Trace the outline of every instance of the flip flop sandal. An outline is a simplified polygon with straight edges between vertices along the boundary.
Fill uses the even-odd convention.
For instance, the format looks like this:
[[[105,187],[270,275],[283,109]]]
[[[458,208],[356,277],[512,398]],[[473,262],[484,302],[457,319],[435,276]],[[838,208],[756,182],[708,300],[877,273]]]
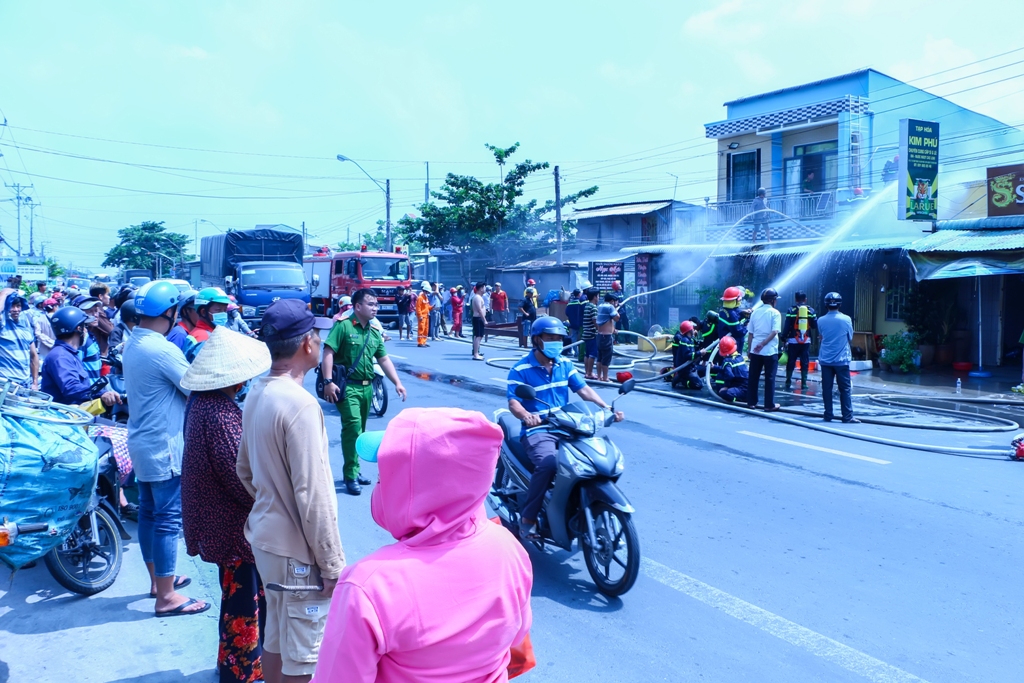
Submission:
[[[190,585],[192,581],[190,577],[184,577],[176,576],[173,586],[173,590],[178,590],[186,587]],[[156,598],[157,596],[155,593],[151,592],[150,595],[151,598]]]
[[[185,616],[199,614],[203,613],[211,608],[211,603],[207,602],[204,607],[194,610],[187,610],[188,607],[199,603],[198,600],[190,598],[189,600],[176,608],[172,610],[162,612],[158,611],[154,613],[156,617],[160,618],[178,616]]]

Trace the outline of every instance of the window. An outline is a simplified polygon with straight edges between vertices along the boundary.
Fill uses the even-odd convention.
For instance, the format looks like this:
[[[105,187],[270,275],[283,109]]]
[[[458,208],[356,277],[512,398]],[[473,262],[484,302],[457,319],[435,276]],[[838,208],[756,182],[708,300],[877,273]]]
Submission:
[[[344,275],[344,261],[340,259],[334,261],[334,275]]]
[[[727,158],[727,189],[728,199],[743,201],[752,200],[761,184],[760,179],[760,171],[761,161],[760,148],[751,152],[737,153],[730,154]]]
[[[408,278],[408,260],[404,258],[400,259],[376,257],[361,258],[362,272],[362,277],[366,280],[404,280]]]
[[[838,150],[838,140],[794,146],[794,156],[799,156],[829,152]]]
[[[889,269],[888,284],[886,289],[885,310],[885,319],[888,321],[903,321],[904,319],[907,301],[907,296],[910,286],[908,279],[898,275]]]
[[[696,283],[686,282],[672,288],[671,305],[676,307],[693,306],[698,306],[700,303],[700,296],[698,293],[698,286]]]

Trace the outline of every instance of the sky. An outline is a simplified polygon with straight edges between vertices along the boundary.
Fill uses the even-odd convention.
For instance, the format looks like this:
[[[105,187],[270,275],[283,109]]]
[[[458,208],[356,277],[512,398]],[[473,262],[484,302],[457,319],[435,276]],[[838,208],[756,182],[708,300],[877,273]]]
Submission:
[[[0,180],[33,186],[24,192],[36,202],[33,246],[67,265],[98,271],[120,228],[151,219],[192,237],[276,222],[306,228],[312,244],[354,240],[384,217],[384,193],[353,164],[336,161],[339,153],[355,160],[378,182],[391,178],[393,221],[422,203],[428,161],[431,189],[437,190],[446,173],[470,174],[494,182],[500,173],[484,145],[522,143],[515,160],[546,161],[561,168],[563,195],[595,184],[601,189],[588,205],[666,198],[697,201],[714,194],[715,142],[704,138],[703,124],[724,119],[726,100],[871,67],[939,94],[974,88],[950,99],[1011,124],[1024,124],[1024,51],[971,66],[976,61],[1024,46],[1019,23],[990,12],[967,12],[959,2],[896,3],[873,0],[838,3],[803,0],[696,2],[462,2],[200,1],[83,3],[40,0],[30,3],[0,2],[0,115]],[[0,234],[16,249],[18,236],[13,188],[0,190]],[[529,179],[526,196],[543,201],[554,196],[554,179],[549,170]],[[29,209],[22,208],[21,252],[29,253]],[[1004,70],[971,76],[1003,64]]]

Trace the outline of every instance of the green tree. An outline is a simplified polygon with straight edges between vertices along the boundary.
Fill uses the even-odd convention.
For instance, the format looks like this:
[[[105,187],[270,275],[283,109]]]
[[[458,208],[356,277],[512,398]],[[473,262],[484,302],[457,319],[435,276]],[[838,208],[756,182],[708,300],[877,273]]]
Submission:
[[[46,259],[45,264],[48,268],[48,278],[52,279],[60,277],[65,274],[65,269],[53,258],[51,257]]]
[[[526,179],[534,173],[550,168],[547,162],[533,162],[528,159],[515,165],[505,175],[504,168],[509,159],[519,149],[519,142],[506,149],[485,144],[501,170],[502,180],[497,183],[485,183],[473,176],[448,174],[440,190],[430,194],[438,201],[419,205],[419,217],[404,216],[398,223],[398,234],[410,243],[418,243],[427,249],[441,249],[453,252],[459,265],[462,282],[468,282],[467,262],[471,255],[492,259],[497,264],[552,250],[555,225],[542,218],[554,209],[554,200],[541,205],[535,200],[519,204]],[[562,198],[562,205],[566,206],[597,193],[597,186]],[[570,222],[563,225],[563,230],[571,239],[574,234],[574,225]]]
[[[184,252],[191,239],[186,235],[167,231],[162,222],[147,221],[138,225],[134,225],[123,228],[117,232],[120,243],[107,252],[101,267],[114,267],[130,269],[137,268],[153,269],[159,256],[161,264],[161,271],[156,277],[165,277],[175,265],[189,259],[189,255]]]

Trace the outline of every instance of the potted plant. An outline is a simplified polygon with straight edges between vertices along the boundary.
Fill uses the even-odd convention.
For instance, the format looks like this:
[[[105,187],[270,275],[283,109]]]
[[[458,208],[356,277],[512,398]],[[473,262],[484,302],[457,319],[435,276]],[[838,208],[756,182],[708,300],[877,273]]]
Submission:
[[[906,373],[917,371],[921,363],[921,355],[918,348],[919,342],[917,335],[911,332],[905,332],[886,336],[883,341],[883,353],[881,362],[895,371]]]

